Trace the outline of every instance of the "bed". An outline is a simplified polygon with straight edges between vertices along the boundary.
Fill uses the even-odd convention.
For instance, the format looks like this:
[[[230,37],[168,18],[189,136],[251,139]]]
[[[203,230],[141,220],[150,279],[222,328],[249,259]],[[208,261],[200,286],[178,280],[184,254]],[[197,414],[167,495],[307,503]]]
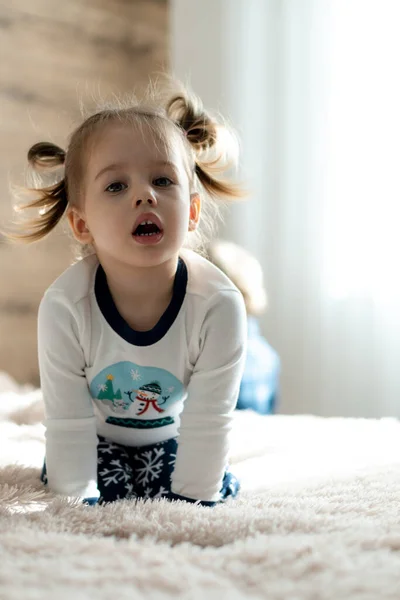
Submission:
[[[395,419],[368,420],[363,419],[321,418],[310,416],[260,416],[248,411],[237,411],[232,432],[231,468],[241,478],[242,490],[238,499],[213,509],[163,500],[136,503],[128,500],[101,507],[83,506],[58,497],[43,489],[39,476],[44,450],[44,433],[40,390],[19,387],[5,375],[0,375],[0,426],[1,446],[0,469],[0,597],[9,600],[117,599],[147,598],[220,599],[253,598],[306,600],[343,599],[400,599],[400,423]]]

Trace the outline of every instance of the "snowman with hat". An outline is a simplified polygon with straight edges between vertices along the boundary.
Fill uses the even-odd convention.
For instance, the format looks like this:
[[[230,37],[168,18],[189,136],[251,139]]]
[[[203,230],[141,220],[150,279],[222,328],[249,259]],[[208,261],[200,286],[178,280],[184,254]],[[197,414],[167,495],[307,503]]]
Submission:
[[[138,389],[124,392],[129,398],[132,403],[130,409],[134,411],[135,416],[139,416],[146,415],[147,418],[159,417],[160,413],[166,412],[160,406],[160,404],[164,404],[170,396],[161,396],[162,392],[162,389],[158,381],[154,381],[148,384],[145,384]],[[134,398],[132,397],[133,393],[137,394]]]

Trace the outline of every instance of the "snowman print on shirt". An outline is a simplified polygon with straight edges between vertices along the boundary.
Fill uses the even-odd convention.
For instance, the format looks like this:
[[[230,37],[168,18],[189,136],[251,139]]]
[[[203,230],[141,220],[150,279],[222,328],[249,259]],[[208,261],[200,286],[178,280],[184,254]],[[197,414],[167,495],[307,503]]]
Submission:
[[[125,361],[110,366],[104,369],[94,377],[90,383],[90,388],[93,400],[105,418],[106,423],[124,427],[145,429],[165,426],[174,423],[174,416],[170,414],[172,406],[183,398],[184,390],[182,383],[168,371],[152,367],[144,367]]]
[[[164,404],[169,398],[171,396],[162,396],[162,389],[159,382],[155,381],[144,385],[135,391],[135,389],[124,393],[127,394],[132,404],[132,409],[136,411],[136,416],[140,416],[148,412],[148,418],[155,416],[157,416],[165,411],[160,406],[160,404]],[[135,398],[132,398],[132,393],[136,394]]]

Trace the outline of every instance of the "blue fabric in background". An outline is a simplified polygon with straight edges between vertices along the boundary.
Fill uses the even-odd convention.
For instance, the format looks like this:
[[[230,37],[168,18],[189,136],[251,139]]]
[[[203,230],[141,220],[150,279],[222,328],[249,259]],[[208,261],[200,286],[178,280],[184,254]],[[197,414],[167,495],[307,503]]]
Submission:
[[[258,322],[255,317],[248,316],[248,327],[247,356],[237,404],[236,408],[240,410],[247,409],[251,409],[261,414],[273,414],[276,410],[279,394],[280,359],[278,354],[269,344],[261,334]]]

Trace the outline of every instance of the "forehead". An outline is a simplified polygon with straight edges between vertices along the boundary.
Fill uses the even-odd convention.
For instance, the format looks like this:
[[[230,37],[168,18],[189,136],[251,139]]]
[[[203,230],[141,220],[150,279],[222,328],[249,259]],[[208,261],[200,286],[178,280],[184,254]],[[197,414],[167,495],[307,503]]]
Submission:
[[[171,162],[178,168],[182,167],[185,160],[185,151],[182,142],[179,138],[179,134],[170,127],[169,135],[145,123],[109,123],[93,136],[89,154],[88,171],[92,172],[111,164],[129,164],[143,166],[154,163]]]

